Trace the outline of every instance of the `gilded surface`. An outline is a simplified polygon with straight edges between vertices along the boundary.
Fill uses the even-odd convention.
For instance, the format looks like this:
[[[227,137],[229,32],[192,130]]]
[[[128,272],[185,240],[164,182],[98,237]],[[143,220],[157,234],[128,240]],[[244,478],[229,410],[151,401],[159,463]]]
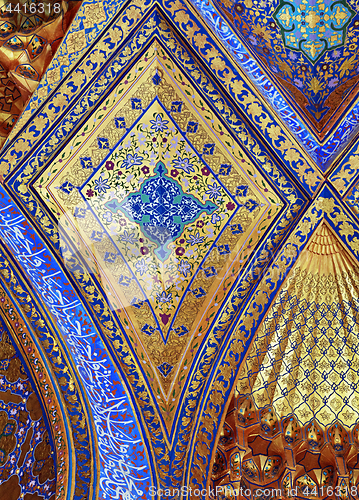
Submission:
[[[323,498],[330,494],[330,488],[338,492],[356,486],[358,414],[358,389],[357,328],[358,266],[326,223],[318,227],[279,291],[255,337],[239,375],[234,400],[229,409],[218,443],[212,474],[213,485],[223,488],[221,497],[225,497],[225,488],[234,488],[240,485],[246,489],[245,498],[249,498],[258,487],[281,488],[288,497],[290,487],[297,491],[295,496],[301,498],[308,496]],[[322,458],[317,462],[318,452]]]
[[[0,146],[2,146],[15,124],[46,70],[58,47],[77,11],[81,2],[77,1],[72,1],[64,3],[55,1],[40,4],[34,3],[30,4],[23,0],[2,2],[0,6],[0,30],[1,34],[0,47]]]
[[[229,277],[234,279],[249,252],[247,241],[251,235],[250,247],[256,244],[269,221],[274,218],[281,205],[280,199],[268,190],[263,180],[220,123],[216,123],[210,110],[201,107],[201,100],[159,46],[154,45],[137,64],[136,69],[124,77],[125,83],[116,88],[101,109],[95,115],[95,124],[83,126],[70,144],[42,175],[36,183],[36,187],[55,214],[63,213],[59,219],[62,238],[71,234],[78,255],[87,260],[88,271],[97,275],[113,310],[117,313],[125,326],[129,325],[128,336],[138,338],[134,349],[138,357],[147,360],[148,367],[156,378],[152,386],[155,393],[161,390],[161,406],[166,405],[168,426],[180,390],[176,378],[184,379],[196,352],[194,347],[211,326],[209,310],[223,301]],[[160,189],[174,190],[172,198],[155,205]],[[192,107],[190,111],[187,95],[191,95]],[[157,193],[151,200],[152,189]],[[138,192],[135,198],[128,194]],[[264,192],[257,189],[262,184]],[[97,137],[92,139],[95,128]],[[171,391],[171,403],[167,400]],[[190,344],[191,352],[186,352]]]
[[[214,451],[211,445],[212,436],[218,435],[217,424],[221,409],[228,407],[229,400],[228,396],[234,388],[238,375],[239,361],[247,351],[252,339],[265,316],[266,306],[276,296],[288,274],[288,270],[307,243],[310,236],[323,218],[327,220],[327,224],[337,233],[337,237],[324,238],[312,246],[312,251],[328,254],[326,258],[327,264],[319,268],[319,273],[324,274],[323,281],[327,279],[325,275],[341,268],[339,281],[348,279],[355,298],[355,276],[356,262],[341,246],[344,242],[353,252],[354,258],[358,258],[359,252],[359,234],[353,220],[343,209],[328,188],[324,188],[297,228],[293,231],[284,248],[280,253],[261,281],[258,290],[249,302],[231,337],[228,342],[228,347],[219,363],[206,403],[201,410],[201,418],[197,424],[196,441],[193,447],[193,459],[188,481],[194,488],[206,484],[203,479],[210,466],[210,455],[214,460]],[[302,416],[298,415],[298,419],[304,418],[304,422],[308,422],[313,413],[322,412],[322,425],[327,425],[329,420],[331,424],[343,412],[342,419],[346,419],[354,425],[357,392],[351,388],[351,398],[353,402],[351,406],[346,407],[349,400],[341,390],[336,392],[339,387],[345,389],[351,387],[346,382],[341,386],[338,379],[338,383],[331,381],[331,394],[322,394],[322,398],[331,397],[333,405],[332,414],[328,418],[328,411],[323,407],[328,401],[320,404],[320,400],[312,386],[310,394],[314,402],[310,413],[304,411]],[[312,298],[323,295],[321,281],[318,276],[306,290],[309,295],[313,292]],[[325,336],[320,344],[329,346],[327,350],[329,356],[334,355],[335,362],[340,364],[343,358],[338,359],[337,352],[332,352],[330,343]],[[285,403],[282,398],[280,404],[280,411],[284,410],[284,416],[291,412],[290,408],[285,408]],[[350,347],[354,345],[350,343],[341,347],[347,352],[347,359],[351,360]],[[356,318],[356,307],[351,299],[347,305]],[[303,404],[294,390],[292,404]],[[310,266],[309,262],[304,252],[302,262]],[[319,314],[312,311],[318,322],[321,316],[319,307]],[[341,328],[341,335],[345,335],[346,323]],[[317,374],[317,369],[313,365],[312,376]],[[270,369],[268,377],[273,377],[274,370]],[[224,378],[222,374],[223,368],[228,375]],[[312,270],[307,268],[306,273],[307,277]],[[324,295],[328,297],[326,285]],[[311,342],[311,350],[316,346]],[[336,370],[331,377],[338,375]],[[324,385],[329,383],[322,378]],[[274,340],[278,339],[276,330]],[[330,332],[329,337],[336,340]],[[277,283],[277,287],[273,287],[273,282]],[[346,300],[342,307],[347,307]],[[301,295],[305,289],[301,288]],[[317,286],[313,288],[315,281]],[[303,380],[304,385],[308,382]],[[278,358],[274,357],[273,362]],[[318,332],[320,336],[324,334]],[[310,380],[310,370],[308,376]]]
[[[53,256],[68,278],[69,300],[79,300],[83,309],[74,317],[85,333],[61,327],[61,338],[75,359],[94,412],[96,432],[106,436],[97,449],[103,498],[111,498],[125,463],[144,464],[145,449],[153,466],[152,484],[176,486],[181,484],[204,485],[218,440],[221,416],[229,403],[241,361],[291,267],[322,218],[357,257],[359,250],[356,222],[327,187],[322,188],[324,177],[295,139],[282,126],[222,47],[189,4],[169,1],[161,3],[162,15],[149,1],[116,7],[98,3],[92,14],[90,3],[82,5],[80,14],[23,118],[24,129],[0,158],[8,189],[28,218],[27,232],[33,227],[46,246],[48,263]],[[102,421],[94,395],[108,393],[118,403],[122,376],[127,381],[122,394],[129,394],[136,418],[131,428],[140,429],[128,459],[117,447],[116,434]],[[350,172],[356,173],[352,151],[346,151],[329,181],[342,193],[351,188]],[[134,465],[136,481],[148,481],[150,466]],[[105,417],[125,434],[112,406]],[[96,20],[103,37],[90,48],[90,38],[96,36]],[[337,388],[333,397],[343,402],[345,397]],[[320,195],[305,213],[306,207],[320,190]],[[90,479],[92,472],[84,467],[80,471]],[[84,11],[92,18],[86,28]],[[233,471],[238,469],[238,460],[233,458]],[[309,289],[314,282],[304,275]],[[337,274],[343,283],[348,277]],[[104,392],[101,376],[107,384]]]
[[[307,248],[303,251],[284,285],[278,292],[277,298],[267,315],[246,358],[245,367],[240,375],[237,387],[238,398],[250,394],[258,410],[270,404],[281,419],[294,413],[302,427],[314,418],[324,428],[337,419],[350,430],[358,420],[359,393],[356,389],[359,361],[356,356],[358,331],[357,318],[357,306],[359,269],[326,225],[322,225],[314,234]]]
[[[54,500],[56,487],[55,474],[55,446],[53,440],[49,440],[47,428],[48,424],[46,413],[41,405],[37,394],[34,390],[33,383],[24,367],[23,361],[15,347],[3,320],[1,324],[0,357],[0,382],[1,386],[0,401],[0,478],[2,483],[12,479],[17,485],[18,497],[37,493],[38,498]],[[60,427],[57,422],[55,407],[52,403],[53,394],[48,390],[46,402],[52,414],[55,410],[52,420],[56,427]],[[43,448],[41,458],[37,451],[45,439],[47,448]],[[65,471],[66,466],[63,459],[59,460],[61,474]],[[61,498],[61,481],[60,481],[57,498]],[[43,367],[39,366],[38,375],[43,375]],[[63,435],[61,431],[57,434],[61,441]],[[5,300],[4,295],[1,295],[1,299]]]

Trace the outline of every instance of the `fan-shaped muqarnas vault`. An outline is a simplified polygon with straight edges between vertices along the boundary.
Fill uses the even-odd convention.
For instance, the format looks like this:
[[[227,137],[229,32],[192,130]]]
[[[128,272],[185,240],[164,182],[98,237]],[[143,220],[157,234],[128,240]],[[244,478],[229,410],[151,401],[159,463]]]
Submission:
[[[0,302],[0,500],[130,500],[160,498],[229,498],[245,500],[284,498],[357,499],[359,492],[359,201],[359,7],[355,1],[257,0],[94,0],[50,2],[11,1],[0,4],[0,138]]]
[[[315,498],[355,496],[358,485],[358,421],[359,401],[357,388],[359,363],[358,352],[358,299],[359,267],[343,247],[327,224],[323,223],[317,229],[278,293],[255,337],[242,368],[232,401],[220,435],[212,477],[216,484],[224,485],[222,496],[226,497],[232,489],[246,490],[248,498],[256,491],[283,491],[284,497]]]

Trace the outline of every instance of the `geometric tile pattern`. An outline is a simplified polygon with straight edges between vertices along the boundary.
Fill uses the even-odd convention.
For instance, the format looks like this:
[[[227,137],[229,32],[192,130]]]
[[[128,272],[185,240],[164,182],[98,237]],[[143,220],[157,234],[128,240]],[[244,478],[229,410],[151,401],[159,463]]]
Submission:
[[[14,345],[14,342],[1,319],[0,336],[0,385],[1,389],[0,416],[0,493],[8,498],[21,498],[35,495],[40,499],[54,499],[56,484],[56,465],[54,461],[54,447],[46,416],[37,395],[34,391],[33,384]]]

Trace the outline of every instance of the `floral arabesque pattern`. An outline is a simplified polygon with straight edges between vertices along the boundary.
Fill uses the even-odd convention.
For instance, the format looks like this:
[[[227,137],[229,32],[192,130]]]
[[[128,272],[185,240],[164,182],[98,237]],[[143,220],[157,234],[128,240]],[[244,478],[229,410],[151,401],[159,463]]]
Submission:
[[[217,276],[217,271],[213,265],[198,271],[198,261],[201,262],[225,226],[240,206],[195,152],[185,135],[181,133],[169,115],[154,101],[142,118],[106,159],[90,180],[81,190],[100,224],[89,226],[88,233],[99,257],[109,264],[117,282],[118,294],[127,305],[154,308],[156,323],[153,327],[163,333],[164,340],[176,313],[177,305],[186,293],[198,299],[207,295],[203,287],[190,286],[193,278],[199,272],[205,279]],[[248,199],[245,209],[249,214],[258,207],[258,201]],[[202,148],[214,152],[215,144],[205,144]],[[86,220],[87,212],[78,212],[80,222]],[[237,223],[232,230],[240,234],[244,229]],[[142,106],[140,99],[132,99],[132,106]],[[69,185],[64,183],[60,189],[68,191]],[[116,123],[123,123],[118,117]]]

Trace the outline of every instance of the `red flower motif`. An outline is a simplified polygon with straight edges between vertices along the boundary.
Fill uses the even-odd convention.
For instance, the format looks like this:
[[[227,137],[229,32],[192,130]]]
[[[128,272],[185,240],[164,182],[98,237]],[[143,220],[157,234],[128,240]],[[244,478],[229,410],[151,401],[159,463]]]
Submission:
[[[171,174],[173,177],[177,177],[179,174],[179,173],[176,169],[172,169],[174,170],[171,170]]]
[[[198,228],[202,228],[204,226],[204,222],[201,220],[199,221],[197,221],[196,225]]]
[[[121,218],[120,220],[119,218],[119,224],[122,226],[126,226],[127,224],[126,220]]]
[[[176,255],[181,256],[185,253],[185,249],[182,247],[178,247],[175,252],[176,252]]]
[[[94,191],[92,189],[88,189],[90,190],[87,190],[86,195],[89,197],[93,197],[94,195]]]
[[[229,202],[228,204],[227,202],[226,208],[229,210],[233,210],[235,208],[235,204],[231,202]]]
[[[122,171],[118,171],[117,175],[119,176],[123,174],[123,172]]]
[[[150,170],[149,169],[147,166],[143,166],[141,169],[141,170],[145,175],[149,173]]]
[[[148,247],[144,246],[145,247],[141,247],[140,250],[142,255],[146,255],[150,252],[149,251]]]
[[[202,174],[205,176],[206,176],[210,175],[210,171],[207,167],[203,167],[201,170]]]
[[[114,169],[114,163],[111,161],[107,161],[105,164],[106,169],[109,171]]]

